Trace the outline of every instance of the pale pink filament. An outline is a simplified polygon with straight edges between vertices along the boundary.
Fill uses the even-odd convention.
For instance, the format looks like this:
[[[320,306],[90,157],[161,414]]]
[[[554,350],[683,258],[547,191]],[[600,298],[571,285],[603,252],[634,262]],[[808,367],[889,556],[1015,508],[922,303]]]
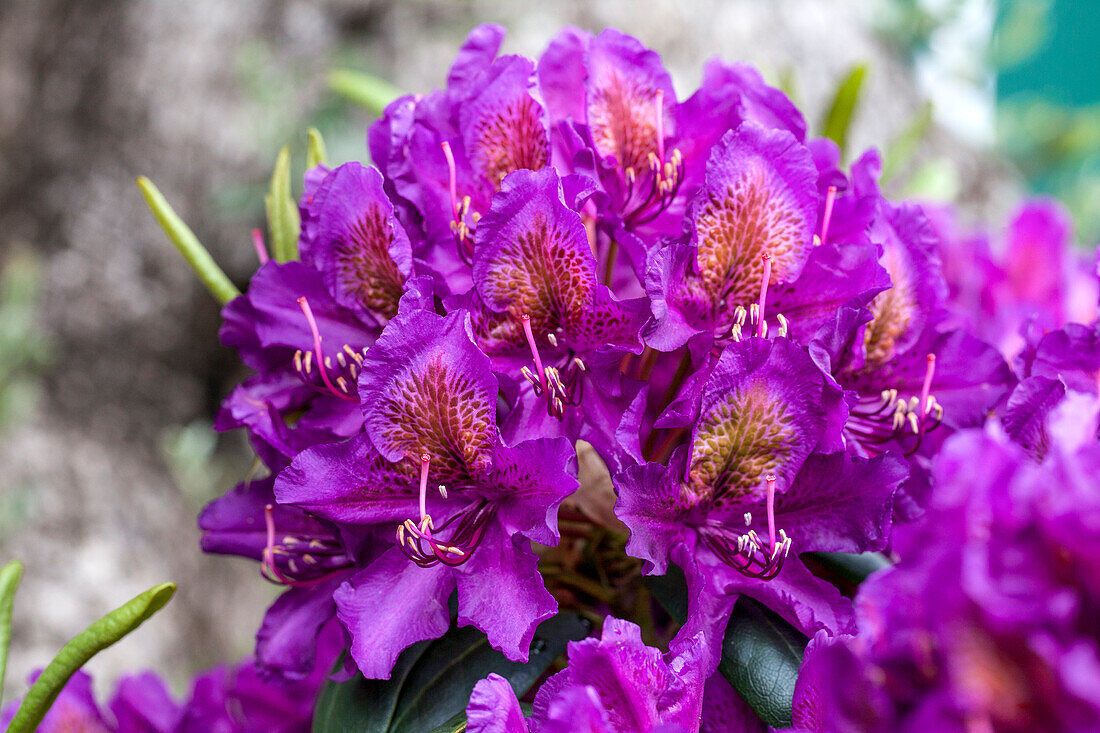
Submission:
[[[825,244],[830,224],[837,188],[836,186],[829,186],[827,190],[820,240],[821,244]]]
[[[297,300],[300,306],[307,319],[313,338],[314,349],[318,364],[318,368],[323,382],[328,389],[336,396],[349,401],[356,401],[355,399],[337,390],[330,380],[327,371],[321,346],[321,337],[313,314],[306,297],[302,296]]]
[[[764,334],[764,326],[766,299],[768,286],[770,281],[772,265],[771,261],[771,257],[769,253],[762,254],[763,268],[763,274],[759,299],[758,304],[759,311],[758,320],[756,327],[756,337],[762,337]]]
[[[924,420],[929,410],[929,405],[930,393],[935,370],[935,354],[928,354],[926,372],[923,383],[919,402],[920,408],[919,418],[922,432]]]
[[[521,322],[527,341],[532,353],[533,358],[539,378],[544,394],[548,394],[545,373],[537,345],[533,333],[530,322],[530,316],[524,313],[521,317]]]
[[[664,167],[664,140],[663,117],[663,104],[664,94],[663,90],[656,91],[656,131],[658,155],[658,160],[662,168]]]
[[[429,467],[431,458],[429,454],[425,453],[420,456],[421,464],[419,494],[419,502],[421,518],[423,520],[427,515],[426,504],[427,486]]]
[[[453,217],[457,222],[460,210],[457,194],[456,167],[455,162],[449,142],[444,141],[440,144],[447,161],[449,176],[449,190],[452,207]]]
[[[774,510],[775,487],[777,479],[775,475],[770,474],[766,476],[767,488],[767,513],[769,533],[770,549],[776,548],[776,536]]]

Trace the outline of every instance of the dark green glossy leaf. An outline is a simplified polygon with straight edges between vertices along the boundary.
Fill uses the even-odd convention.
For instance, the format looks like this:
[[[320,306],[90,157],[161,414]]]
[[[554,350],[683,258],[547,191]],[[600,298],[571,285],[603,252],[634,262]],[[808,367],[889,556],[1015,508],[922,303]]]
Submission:
[[[537,630],[528,663],[513,663],[490,647],[483,633],[473,627],[453,628],[441,639],[416,645],[401,655],[390,680],[367,680],[358,675],[346,683],[326,683],[318,701],[313,724],[314,732],[359,731],[366,733],[423,733],[463,714],[475,683],[494,672],[508,679],[518,696],[523,695],[565,649],[566,642],[584,637],[589,628],[576,614],[563,613],[543,623]]]
[[[344,69],[337,69],[330,72],[328,81],[331,89],[356,104],[366,109],[375,116],[380,116],[388,104],[401,95],[400,90],[386,81],[362,72]]]
[[[890,566],[890,562],[882,553],[870,552],[857,554],[833,552],[804,552],[800,557],[815,574],[831,582],[847,596],[852,597],[859,585],[872,573]]]
[[[224,304],[241,293],[221,269],[193,232],[175,212],[161,193],[148,178],[141,176],[136,180],[146,200],[147,204],[165,233],[195,271],[201,281],[220,303]]]
[[[2,693],[5,677],[6,664],[11,635],[11,627],[12,611],[16,589],[23,573],[23,565],[18,561],[13,560],[4,565],[0,570],[0,699],[2,699]]]
[[[650,593],[677,623],[683,624],[687,618],[688,596],[685,577],[683,571],[675,565],[670,565],[666,575],[658,576],[647,576],[643,577],[643,583]]]
[[[808,639],[804,635],[762,604],[743,595],[737,602],[725,633],[719,670],[755,712],[770,726],[780,728],[791,726],[794,688]]]
[[[279,154],[272,175],[269,193],[265,197],[265,202],[270,236],[272,241],[272,255],[277,262],[287,262],[299,259],[298,240],[300,232],[300,216],[297,203],[291,193],[290,166],[290,152],[288,147],[283,147]]]
[[[176,587],[174,583],[162,583],[141,594],[98,620],[67,643],[42,672],[26,694],[8,729],[8,733],[28,733],[34,731],[72,675],[98,652],[112,645],[137,628],[166,604],[174,594]]]
[[[837,143],[843,154],[846,148],[848,134],[853,118],[867,70],[866,64],[854,67],[848,75],[838,87],[825,119],[822,134]]]

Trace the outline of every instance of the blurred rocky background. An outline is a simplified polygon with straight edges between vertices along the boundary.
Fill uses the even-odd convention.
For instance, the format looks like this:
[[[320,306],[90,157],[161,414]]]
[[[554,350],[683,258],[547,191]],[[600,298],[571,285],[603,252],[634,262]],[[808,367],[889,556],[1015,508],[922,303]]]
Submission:
[[[895,192],[959,198],[969,216],[1002,215],[1019,192],[1018,175],[990,151],[981,118],[975,131],[939,116],[927,127],[929,88],[919,86],[912,61],[937,31],[911,2],[848,0],[545,0],[537,4],[492,0],[191,0],[6,0],[0,4],[0,464],[0,561],[20,557],[27,570],[16,600],[12,656],[5,693],[21,690],[25,676],[90,621],[158,581],[175,580],[181,589],[166,611],[90,665],[104,689],[120,671],[154,667],[180,687],[194,670],[247,654],[263,609],[275,593],[249,562],[201,555],[194,518],[203,503],[245,477],[253,461],[241,435],[213,435],[209,424],[220,400],[242,374],[233,354],[218,345],[219,310],[153,222],[133,181],[141,173],[152,178],[230,275],[243,287],[256,263],[247,232],[262,222],[264,191],[277,148],[291,143],[301,170],[306,125],[321,128],[333,160],[364,159],[368,115],[329,90],[326,75],[337,66],[370,72],[410,91],[438,87],[465,32],[479,21],[501,22],[511,30],[505,51],[536,54],[562,24],[620,27],[662,53],[683,97],[696,86],[702,60],[712,54],[754,62],[772,82],[788,87],[817,131],[836,87],[858,63],[868,67],[859,111],[851,129],[851,149],[919,141],[916,154],[891,184]],[[982,98],[985,80],[963,78],[961,89]]]

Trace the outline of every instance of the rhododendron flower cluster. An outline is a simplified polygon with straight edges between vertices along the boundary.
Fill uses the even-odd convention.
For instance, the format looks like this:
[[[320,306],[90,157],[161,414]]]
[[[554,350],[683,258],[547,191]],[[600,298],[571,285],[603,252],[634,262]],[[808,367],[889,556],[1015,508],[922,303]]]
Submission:
[[[563,613],[586,619],[590,637],[571,641],[556,671],[543,664],[526,683],[495,671],[463,689],[466,730],[475,733],[763,731],[792,724],[797,730],[1095,730],[1100,724],[1098,406],[1100,331],[1069,320],[1096,318],[1096,273],[1069,253],[1070,223],[1051,202],[1031,202],[1012,220],[1003,253],[960,231],[952,211],[884,197],[877,150],[846,157],[830,139],[812,137],[800,110],[749,66],[711,60],[696,91],[681,99],[658,55],[619,31],[563,30],[537,60],[500,53],[504,30],[489,24],[472,30],[440,90],[397,98],[368,130],[370,163],[318,164],[305,173],[296,256],[271,259],[257,234],[261,263],[244,293],[226,303],[221,338],[255,372],[226,398],[215,427],[245,430],[266,470],[213,502],[199,516],[204,551],[249,557],[268,581],[287,587],[262,620],[253,660],[225,680],[202,678],[193,697],[224,702],[181,707],[167,725],[209,714],[252,683],[314,693],[323,675],[400,685],[461,627],[472,626],[512,671],[540,653],[539,629]],[[766,710],[753,655],[737,657],[745,607],[807,654],[784,710]],[[888,566],[862,584],[837,569],[870,558]],[[70,708],[105,721],[82,687],[65,699]],[[111,704],[121,730],[129,704],[127,682]]]

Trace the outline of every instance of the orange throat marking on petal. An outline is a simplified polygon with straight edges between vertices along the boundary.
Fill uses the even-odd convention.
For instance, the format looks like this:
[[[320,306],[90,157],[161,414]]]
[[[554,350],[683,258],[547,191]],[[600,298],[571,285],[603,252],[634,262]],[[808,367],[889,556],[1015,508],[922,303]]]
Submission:
[[[699,276],[706,289],[721,307],[750,304],[757,297],[764,273],[763,253],[771,257],[771,281],[776,282],[793,277],[796,263],[802,259],[806,246],[802,239],[802,224],[797,212],[773,193],[765,171],[756,169],[744,173],[738,181],[729,185],[723,195],[712,194],[696,218]]]

